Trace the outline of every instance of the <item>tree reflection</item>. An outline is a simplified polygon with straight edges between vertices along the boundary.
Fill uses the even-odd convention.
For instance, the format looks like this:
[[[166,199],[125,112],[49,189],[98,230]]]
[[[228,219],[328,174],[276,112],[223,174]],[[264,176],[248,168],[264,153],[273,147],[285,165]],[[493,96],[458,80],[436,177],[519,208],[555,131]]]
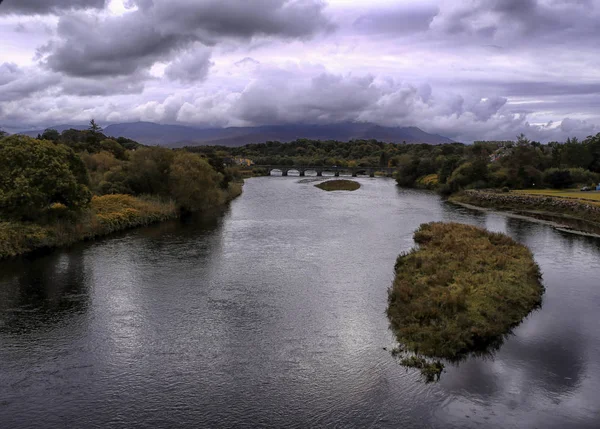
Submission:
[[[53,252],[45,256],[37,256],[25,257],[3,262],[0,266],[0,321],[0,332],[13,333],[26,333],[45,327],[50,327],[60,322],[74,313],[84,312],[88,306],[89,297],[86,281],[86,271],[83,252],[79,249],[71,251]]]

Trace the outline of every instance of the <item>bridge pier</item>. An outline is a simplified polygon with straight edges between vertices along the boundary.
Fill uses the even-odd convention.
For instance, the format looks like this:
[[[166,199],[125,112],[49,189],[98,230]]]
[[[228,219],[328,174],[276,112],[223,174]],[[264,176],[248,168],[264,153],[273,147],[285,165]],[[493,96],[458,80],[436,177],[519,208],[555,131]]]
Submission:
[[[340,172],[339,171],[335,171],[334,175],[335,177],[339,177],[340,176]]]
[[[288,170],[282,170],[282,175],[283,177],[287,177],[288,175]]]
[[[299,176],[301,177],[305,177],[305,171],[303,170],[299,170]]]
[[[317,171],[317,177],[322,177],[322,171],[318,170],[320,171]]]

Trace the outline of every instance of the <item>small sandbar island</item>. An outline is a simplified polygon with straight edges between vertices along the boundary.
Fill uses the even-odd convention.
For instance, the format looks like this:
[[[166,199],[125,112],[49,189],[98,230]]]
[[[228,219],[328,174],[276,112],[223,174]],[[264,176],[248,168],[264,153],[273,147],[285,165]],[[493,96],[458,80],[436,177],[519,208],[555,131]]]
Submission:
[[[541,282],[541,273],[529,249],[503,234],[463,224],[435,222],[421,225],[414,235],[414,241],[419,246],[399,256],[394,268],[395,278],[389,292],[387,312],[391,328],[400,344],[391,354],[399,357],[401,365],[420,369],[427,381],[438,380],[444,367],[443,361],[457,362],[471,355],[485,354],[498,349],[504,338],[533,310],[541,305],[544,288]]]
[[[325,191],[353,191],[357,190],[362,186],[358,182],[351,180],[346,180],[342,179],[340,180],[331,180],[320,183],[315,186]]]

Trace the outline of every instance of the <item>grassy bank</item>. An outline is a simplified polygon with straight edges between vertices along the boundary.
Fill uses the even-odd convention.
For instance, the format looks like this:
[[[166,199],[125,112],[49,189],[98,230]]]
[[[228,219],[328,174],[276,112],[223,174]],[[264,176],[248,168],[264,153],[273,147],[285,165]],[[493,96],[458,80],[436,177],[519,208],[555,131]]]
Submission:
[[[419,368],[428,379],[438,376],[443,367],[439,359],[456,361],[472,353],[480,353],[500,344],[503,337],[540,303],[543,290],[539,269],[528,249],[505,235],[491,232],[476,227],[453,223],[431,223],[422,225],[413,236],[419,247],[399,256],[395,266],[395,278],[389,292],[388,315],[392,329],[403,348],[404,357],[401,364]],[[427,359],[438,359],[434,363]]]
[[[510,192],[521,195],[544,196],[559,198],[572,199],[591,203],[600,206],[600,192],[594,191],[589,191],[583,192],[576,189],[565,189],[561,190],[549,189],[526,189],[524,190],[515,190]]]
[[[593,230],[600,230],[600,202],[585,200],[575,197],[580,193],[573,193],[573,196],[565,197],[566,192],[541,191],[542,193],[536,193],[539,191],[520,191],[504,192],[467,190],[450,197],[448,201],[501,210],[515,211],[524,214],[529,214],[537,216],[546,214],[565,218],[567,222],[570,218],[588,223]],[[582,193],[588,198],[596,194]]]
[[[67,219],[61,219],[43,224],[16,222],[0,222],[0,258],[11,257],[38,249],[68,245],[78,241],[86,240],[105,235],[118,231],[150,224],[175,218],[179,215],[176,205],[171,201],[164,201],[156,198],[144,197],[135,197],[128,195],[107,195],[93,198],[90,209],[84,213],[75,221]]]
[[[315,186],[323,190],[328,191],[354,191],[359,189],[361,185],[357,181],[347,180],[341,179],[343,180],[331,180],[320,183]]]
[[[0,259],[15,256],[33,251],[38,249],[58,247],[107,235],[115,232],[178,218],[181,212],[174,201],[150,196],[135,197],[130,195],[117,194],[92,197],[90,208],[75,219],[70,218],[60,205],[54,208],[56,219],[41,223],[6,221],[0,221]],[[242,193],[243,182],[232,182],[221,194],[220,204],[225,204],[237,197]]]

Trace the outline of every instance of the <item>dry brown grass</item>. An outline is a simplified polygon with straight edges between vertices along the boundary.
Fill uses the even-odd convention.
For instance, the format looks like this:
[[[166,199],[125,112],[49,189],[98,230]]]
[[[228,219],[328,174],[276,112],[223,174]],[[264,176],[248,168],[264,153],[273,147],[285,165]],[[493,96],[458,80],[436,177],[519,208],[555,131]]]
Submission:
[[[350,180],[346,180],[342,179],[340,180],[330,180],[314,185],[319,188],[326,191],[353,191],[357,190],[361,187],[360,183]]]
[[[499,344],[504,336],[530,312],[540,304],[543,291],[539,269],[528,249],[504,234],[494,233],[472,226],[453,223],[430,223],[422,225],[414,234],[414,238],[419,247],[398,257],[395,267],[395,279],[389,291],[389,303],[387,312],[393,330],[405,350],[430,358],[453,360],[458,360],[471,353],[484,352],[489,346]]]
[[[162,221],[177,217],[178,213],[176,206],[172,201],[165,201],[150,197],[135,197],[128,195],[108,195],[93,198],[90,209],[78,217],[76,221],[63,220],[54,222],[48,225],[39,225],[31,223],[9,222],[0,222],[0,259],[32,251],[40,248],[61,246],[109,234],[118,231]]]

